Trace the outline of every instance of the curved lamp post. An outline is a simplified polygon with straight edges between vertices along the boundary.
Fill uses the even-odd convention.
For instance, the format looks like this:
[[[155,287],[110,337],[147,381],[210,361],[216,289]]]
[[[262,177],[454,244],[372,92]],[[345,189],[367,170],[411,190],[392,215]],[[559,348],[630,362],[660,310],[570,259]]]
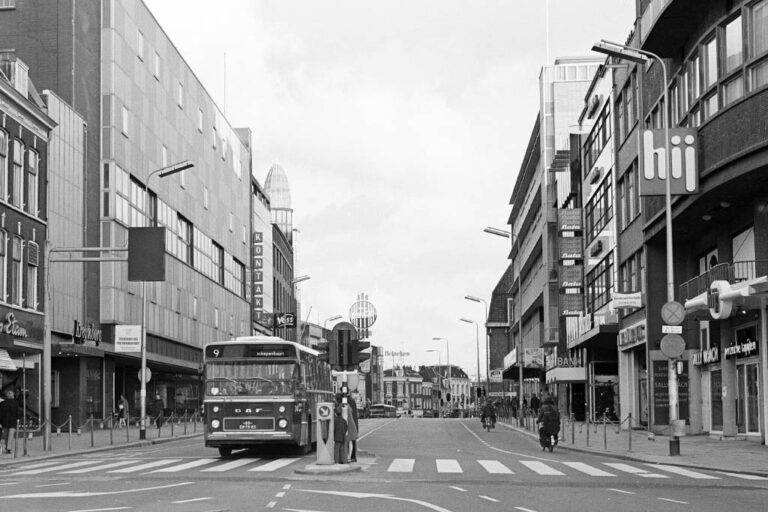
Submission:
[[[479,347],[479,327],[478,322],[465,318],[459,318],[462,322],[474,324],[476,328],[476,346],[477,364],[476,368],[478,385],[479,387],[480,381],[480,370]],[[477,396],[475,396],[475,409],[477,414],[479,407],[479,401],[477,400]]]
[[[481,298],[470,295],[466,295],[465,298],[467,300],[480,303],[481,301],[485,307],[486,343],[486,388],[489,397],[490,395],[490,376],[489,372],[490,362],[490,357],[489,336],[487,327],[488,319],[488,306],[487,301]]]

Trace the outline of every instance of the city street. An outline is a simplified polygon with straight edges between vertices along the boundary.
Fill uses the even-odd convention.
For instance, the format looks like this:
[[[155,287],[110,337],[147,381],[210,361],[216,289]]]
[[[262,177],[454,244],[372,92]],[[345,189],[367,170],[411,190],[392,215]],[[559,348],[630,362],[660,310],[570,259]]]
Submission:
[[[558,446],[553,453],[542,452],[535,440],[502,427],[487,433],[476,419],[381,419],[361,421],[360,472],[309,475],[295,473],[315,460],[314,454],[303,458],[284,450],[253,451],[222,459],[215,450],[203,448],[201,437],[152,446],[81,455],[5,466],[0,475],[0,508],[42,511],[169,510],[180,511],[247,510],[328,511],[347,509],[382,511],[568,511],[609,510],[718,511],[730,508],[746,511],[763,509],[768,493],[768,478],[750,475],[686,469],[667,465],[656,465],[573,452]]]

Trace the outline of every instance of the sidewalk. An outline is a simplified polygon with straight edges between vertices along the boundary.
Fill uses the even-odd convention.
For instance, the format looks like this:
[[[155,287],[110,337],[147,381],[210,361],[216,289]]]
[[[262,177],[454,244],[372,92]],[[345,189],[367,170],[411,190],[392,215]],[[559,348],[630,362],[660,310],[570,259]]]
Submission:
[[[739,440],[723,440],[705,435],[693,435],[680,438],[680,456],[669,456],[669,436],[657,436],[650,440],[647,431],[618,430],[616,425],[590,424],[588,434],[586,424],[579,422],[574,423],[564,422],[560,432],[560,441],[557,449],[562,449],[597,454],[620,459],[652,463],[668,464],[692,468],[754,474],[768,477],[768,446],[753,441]],[[532,420],[526,425],[519,428],[517,420],[512,419],[508,422],[498,421],[502,425],[538,441],[538,430]]]
[[[159,431],[155,425],[147,427],[145,440],[139,440],[139,429],[135,423],[129,428],[109,430],[108,425],[104,429],[98,428],[102,425],[98,421],[92,435],[90,429],[82,429],[80,436],[75,429],[71,435],[66,430],[57,435],[55,428],[52,432],[50,451],[43,451],[43,437],[38,433],[26,442],[26,455],[24,455],[24,441],[20,433],[16,443],[16,454],[0,454],[0,468],[13,464],[31,461],[78,454],[151,445],[176,440],[201,436],[203,432],[202,422],[187,421],[185,430],[185,422],[175,423],[166,422]],[[13,440],[8,445],[13,452]]]

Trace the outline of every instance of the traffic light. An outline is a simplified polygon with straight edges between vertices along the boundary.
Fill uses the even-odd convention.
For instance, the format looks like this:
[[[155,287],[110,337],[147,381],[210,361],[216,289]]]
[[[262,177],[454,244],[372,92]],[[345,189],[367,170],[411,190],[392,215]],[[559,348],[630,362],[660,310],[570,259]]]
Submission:
[[[451,402],[451,393],[449,392],[447,393],[446,394],[446,400],[449,402]]]
[[[370,359],[370,354],[364,353],[362,352],[370,347],[370,342],[366,342],[355,340],[351,341],[351,363],[352,367],[357,367],[361,363],[369,359]]]
[[[351,332],[347,330],[340,330],[337,332],[338,354],[338,364],[342,370],[346,370],[351,369],[352,363],[352,349]]]
[[[322,342],[318,344],[317,349],[321,352],[319,356],[319,360],[329,363],[333,368],[339,364],[338,359],[339,356],[338,351],[338,344],[336,340],[331,340],[326,342]]]
[[[482,391],[480,387],[478,387],[477,386],[476,391],[477,398],[481,398],[482,394]]]

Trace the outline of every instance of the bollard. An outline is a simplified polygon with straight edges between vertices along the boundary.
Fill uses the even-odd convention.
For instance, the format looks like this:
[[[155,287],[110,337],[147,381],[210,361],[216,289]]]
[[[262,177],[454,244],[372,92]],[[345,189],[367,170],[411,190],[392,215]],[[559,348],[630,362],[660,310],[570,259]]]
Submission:
[[[114,416],[113,414],[110,418],[109,422],[110,430],[110,445],[113,445],[113,441],[114,421]]]
[[[193,415],[193,430],[195,434],[197,431],[197,411],[195,411]]]
[[[589,447],[590,445],[590,420],[588,416],[587,415],[586,422],[586,446]]]
[[[628,418],[628,451],[631,452],[632,450],[632,415],[633,414],[629,413]]]
[[[185,410],[184,417],[184,435],[187,435],[187,424],[188,422],[187,413]]]
[[[571,432],[572,442],[571,440],[572,445],[575,445],[575,419],[572,414],[571,423]]]
[[[608,451],[607,450],[607,424],[606,417],[604,414],[603,419],[603,424],[604,444],[604,450]]]
[[[93,449],[94,445],[94,422],[93,413],[91,413],[89,421],[90,423],[90,436],[91,446]]]
[[[18,454],[18,435],[20,424],[21,423],[17,420],[16,426],[16,430],[14,432],[14,441],[13,458],[17,458]]]
[[[26,425],[25,423],[24,427],[23,438],[23,454],[24,456],[28,456],[27,436]],[[17,424],[16,435],[18,435],[19,429],[19,423],[17,419]]]
[[[171,437],[175,436],[174,435],[174,416],[172,412],[170,420],[171,432]]]
[[[72,431],[72,419],[71,415],[69,415],[68,420],[68,451],[71,451]]]
[[[128,413],[126,410],[126,442],[129,442],[130,440],[130,433],[129,435],[130,429],[130,418]]]

